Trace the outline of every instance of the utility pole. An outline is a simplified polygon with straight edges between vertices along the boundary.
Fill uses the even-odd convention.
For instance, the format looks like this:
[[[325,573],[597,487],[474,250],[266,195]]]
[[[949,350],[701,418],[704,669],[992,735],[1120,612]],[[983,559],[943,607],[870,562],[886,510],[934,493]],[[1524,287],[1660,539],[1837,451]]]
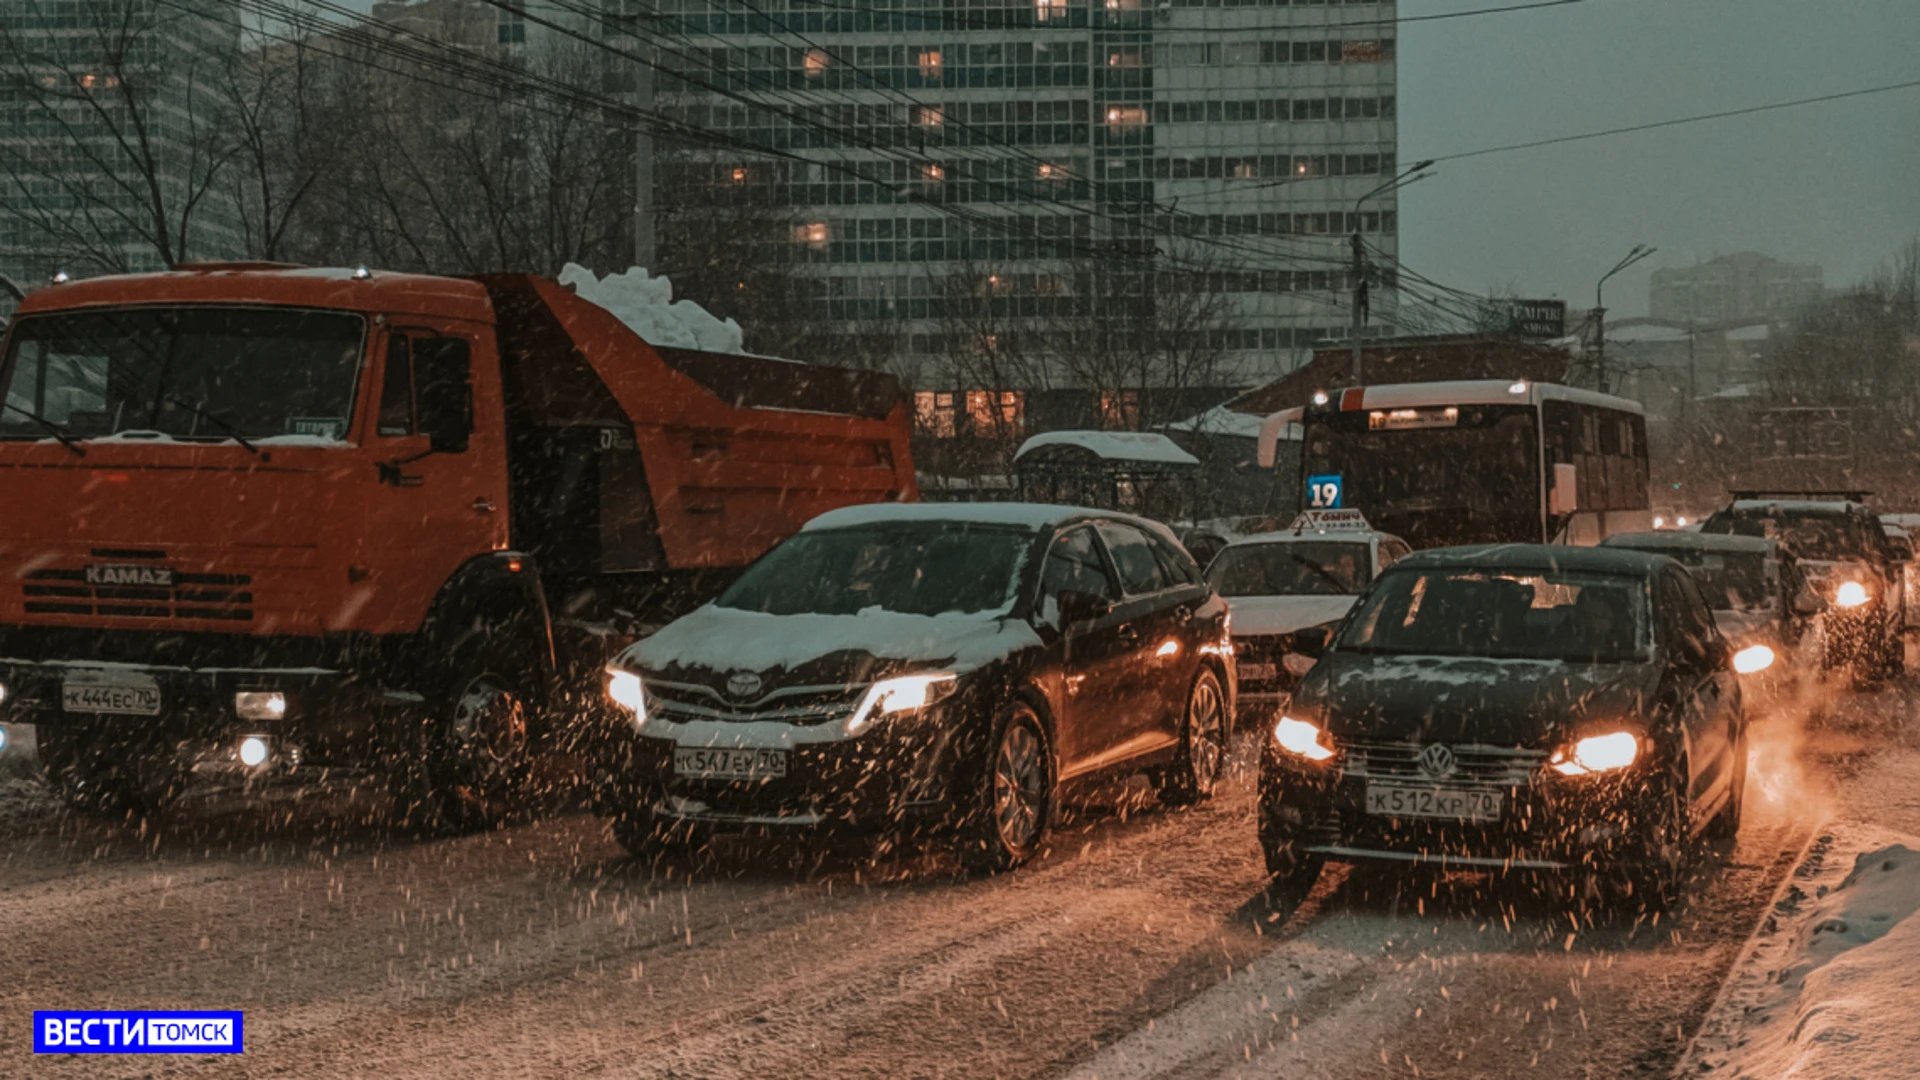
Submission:
[[[1603,393],[1611,392],[1605,361],[1605,309],[1603,299],[1603,288],[1608,279],[1630,266],[1654,254],[1657,249],[1637,243],[1615,266],[1600,278],[1596,286],[1596,302],[1593,315],[1596,337],[1596,355],[1595,364],[1597,389]]]
[[[1354,203],[1352,236],[1351,328],[1352,346],[1351,383],[1357,386],[1363,384],[1363,340],[1370,299],[1364,243],[1360,217],[1361,207],[1367,200],[1433,175],[1424,171],[1434,164],[1431,159],[1418,163],[1357,199]]]

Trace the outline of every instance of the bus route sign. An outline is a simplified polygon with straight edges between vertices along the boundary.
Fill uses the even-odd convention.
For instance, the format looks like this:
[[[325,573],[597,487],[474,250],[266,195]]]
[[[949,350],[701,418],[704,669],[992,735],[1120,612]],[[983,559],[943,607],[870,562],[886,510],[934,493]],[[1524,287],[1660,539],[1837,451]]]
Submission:
[[[1336,509],[1342,508],[1343,485],[1341,474],[1311,476],[1307,477],[1307,488],[1310,508],[1315,510]]]

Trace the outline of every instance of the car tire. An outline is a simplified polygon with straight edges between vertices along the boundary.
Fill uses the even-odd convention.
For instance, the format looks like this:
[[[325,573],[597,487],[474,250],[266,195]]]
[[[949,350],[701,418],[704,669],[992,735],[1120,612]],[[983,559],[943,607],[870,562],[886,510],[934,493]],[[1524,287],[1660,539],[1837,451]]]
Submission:
[[[504,663],[474,662],[455,666],[427,730],[424,754],[428,787],[426,805],[442,826],[452,831],[467,832],[499,827],[525,809],[532,766],[530,706],[517,678]]]
[[[1678,770],[1668,772],[1659,782],[1659,789],[1651,793],[1651,805],[1638,818],[1645,828],[1630,856],[1624,875],[1624,900],[1648,912],[1664,912],[1679,903],[1690,871],[1692,841],[1687,824],[1686,768],[1683,763]]]
[[[105,818],[147,818],[158,814],[170,806],[187,785],[187,772],[165,759],[165,749],[103,746],[81,724],[42,725],[37,732],[39,757],[45,781],[72,811]]]
[[[1258,832],[1267,871],[1271,877],[1267,895],[1275,901],[1291,906],[1303,901],[1311,892],[1326,862],[1324,855],[1304,851],[1304,839],[1298,831],[1273,821],[1264,811],[1260,811]]]
[[[1182,720],[1179,746],[1173,763],[1160,778],[1159,797],[1169,805],[1184,806],[1206,801],[1212,797],[1225,764],[1229,743],[1225,698],[1218,679],[1212,671],[1202,668],[1190,688]]]
[[[1019,867],[1038,853],[1052,824],[1057,773],[1046,731],[1036,712],[1025,703],[1015,702],[997,718],[981,765],[977,794],[962,835],[960,857],[967,869],[979,873],[1000,873]]]

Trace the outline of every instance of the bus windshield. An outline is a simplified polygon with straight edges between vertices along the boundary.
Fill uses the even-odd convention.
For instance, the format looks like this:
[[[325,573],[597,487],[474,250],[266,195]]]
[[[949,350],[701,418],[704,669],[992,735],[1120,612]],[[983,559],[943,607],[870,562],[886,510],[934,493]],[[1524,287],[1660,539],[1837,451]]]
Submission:
[[[1538,541],[1542,540],[1539,426],[1535,409],[1524,404],[1459,407],[1454,424],[1398,430],[1373,428],[1365,411],[1346,412],[1307,419],[1303,452],[1305,476],[1339,476],[1344,507],[1360,509],[1377,528],[1404,537],[1416,548],[1489,542]]]

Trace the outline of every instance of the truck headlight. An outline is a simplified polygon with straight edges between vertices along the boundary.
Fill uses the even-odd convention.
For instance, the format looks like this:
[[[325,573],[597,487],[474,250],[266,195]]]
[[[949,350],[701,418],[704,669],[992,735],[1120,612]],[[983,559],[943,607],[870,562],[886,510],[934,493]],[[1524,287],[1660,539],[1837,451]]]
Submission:
[[[235,694],[234,706],[237,718],[247,720],[277,720],[283,718],[287,711],[287,700],[282,692],[242,691]]]
[[[1846,581],[1837,586],[1833,603],[1840,608],[1856,608],[1867,604],[1871,598],[1866,586],[1857,581]]]
[[[957,676],[951,672],[922,675],[909,675],[882,680],[872,685],[846,723],[844,731],[849,736],[858,735],[882,717],[918,710],[947,697],[955,689]]]
[[[648,717],[646,695],[641,679],[636,673],[611,667],[608,671],[607,696],[616,704],[630,712],[636,729],[644,725]]]
[[[1282,749],[1297,756],[1318,762],[1332,758],[1335,752],[1325,732],[1317,725],[1282,715],[1274,730],[1274,737]]]
[[[1639,752],[1639,737],[1633,732],[1624,730],[1582,738],[1569,747],[1554,752],[1549,763],[1557,772],[1567,776],[1584,775],[1621,769],[1631,765],[1637,759]]]

